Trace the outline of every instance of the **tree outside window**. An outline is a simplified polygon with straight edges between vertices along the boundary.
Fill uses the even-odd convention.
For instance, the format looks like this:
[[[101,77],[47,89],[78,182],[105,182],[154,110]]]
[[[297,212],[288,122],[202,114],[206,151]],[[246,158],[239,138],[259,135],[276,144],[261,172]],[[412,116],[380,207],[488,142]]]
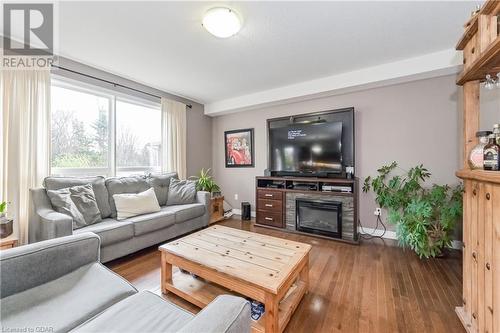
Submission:
[[[68,175],[87,175],[94,174],[111,175],[111,161],[115,161],[117,173],[121,175],[156,171],[160,170],[161,160],[160,156],[161,148],[161,112],[159,108],[117,99],[114,105],[112,101],[117,97],[94,94],[65,86],[52,85],[51,138],[51,165],[53,174]],[[111,148],[110,118],[116,120],[112,127],[116,129],[115,146]],[[116,117],[110,117],[113,111]]]

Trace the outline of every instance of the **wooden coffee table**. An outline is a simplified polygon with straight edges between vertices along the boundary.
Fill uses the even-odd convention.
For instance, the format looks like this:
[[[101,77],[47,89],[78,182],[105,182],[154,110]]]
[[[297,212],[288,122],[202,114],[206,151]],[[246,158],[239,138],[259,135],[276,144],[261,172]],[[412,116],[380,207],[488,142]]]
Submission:
[[[161,246],[161,287],[163,293],[171,292],[202,308],[220,294],[231,294],[243,296],[265,303],[265,315],[252,324],[253,331],[264,332],[282,332],[286,326],[303,296],[308,291],[308,266],[310,245],[222,226],[213,226]],[[172,272],[172,266],[177,266],[204,279],[195,278],[179,270]]]

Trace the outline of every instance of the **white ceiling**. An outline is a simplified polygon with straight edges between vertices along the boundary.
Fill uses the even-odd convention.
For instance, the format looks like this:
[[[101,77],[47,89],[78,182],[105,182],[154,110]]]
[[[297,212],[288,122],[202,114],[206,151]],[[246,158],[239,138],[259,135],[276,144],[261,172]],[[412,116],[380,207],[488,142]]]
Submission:
[[[208,2],[61,2],[59,9],[59,46],[61,55],[202,103],[215,103],[223,100],[378,65],[397,61],[453,48],[463,30],[462,26],[478,2],[229,2],[225,4],[237,11],[244,21],[241,33],[228,39],[217,39],[205,31],[200,23],[205,10],[222,3]]]

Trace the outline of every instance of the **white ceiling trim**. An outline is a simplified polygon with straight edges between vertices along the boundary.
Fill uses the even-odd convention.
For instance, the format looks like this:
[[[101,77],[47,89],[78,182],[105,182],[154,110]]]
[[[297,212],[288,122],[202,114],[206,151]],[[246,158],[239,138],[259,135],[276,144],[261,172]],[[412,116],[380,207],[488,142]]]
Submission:
[[[322,78],[285,86],[268,90],[213,102],[205,105],[205,114],[209,116],[215,116],[293,102],[340,94],[383,86],[440,76],[458,73],[462,64],[462,58],[461,53],[451,49],[446,50],[398,61],[370,67],[358,70]]]

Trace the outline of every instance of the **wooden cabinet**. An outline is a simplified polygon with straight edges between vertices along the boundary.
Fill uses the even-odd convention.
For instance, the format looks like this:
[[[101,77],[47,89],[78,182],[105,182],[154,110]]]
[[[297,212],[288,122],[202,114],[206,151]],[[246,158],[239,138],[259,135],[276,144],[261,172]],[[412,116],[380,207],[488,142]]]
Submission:
[[[262,189],[258,189],[257,192],[257,197],[258,199],[262,199],[275,200],[282,201],[282,192],[278,190]]]
[[[223,209],[224,197],[222,196],[218,196],[220,197],[215,197],[211,198],[211,215],[210,219],[209,224],[211,224],[224,220],[224,207]]]
[[[283,192],[279,190],[263,189],[257,189],[257,201],[256,222],[259,224],[282,228],[284,227],[283,208]]]
[[[484,313],[484,330],[488,332],[495,332],[493,320],[494,296],[494,284],[493,282],[496,278],[497,284],[500,284],[500,277],[498,267],[494,262],[494,253],[493,251],[496,244],[496,252],[500,251],[500,237],[499,230],[495,230],[495,218],[499,226],[500,224],[500,211],[494,211],[493,202],[494,199],[500,200],[500,186],[496,186],[489,184],[485,184],[484,187],[485,200],[484,209],[484,237],[483,241],[484,245],[484,278],[484,307],[482,310]],[[496,327],[496,331],[500,331],[500,323],[497,323]],[[498,295],[500,286],[500,285],[496,286]],[[496,307],[499,312],[500,310],[500,303]]]
[[[476,133],[479,129],[480,109],[480,83],[488,73],[494,77],[500,70],[500,37],[498,28],[500,11],[500,2],[495,0],[487,0],[482,7],[465,25],[465,31],[456,48],[463,51],[464,67],[457,80],[457,85],[463,85],[463,104],[464,168],[455,174],[464,180],[463,241],[463,305],[455,309],[467,332],[494,333],[500,332],[500,171],[470,170],[467,161],[470,151],[477,143]]]
[[[324,237],[354,244],[358,244],[358,214],[357,210],[358,200],[358,179],[305,177],[296,177],[256,176],[256,225],[260,226],[280,228],[292,232]],[[342,204],[341,223],[339,237],[328,235],[319,234],[297,228],[297,199],[317,201],[331,201]],[[332,214],[331,223],[337,223],[337,215]]]
[[[257,206],[261,209],[269,211],[280,212],[283,210],[283,201],[281,200],[258,199]]]
[[[267,225],[280,228],[284,227],[283,219],[282,214],[281,212],[259,211],[257,211],[257,217],[256,222],[259,224]]]
[[[480,180],[492,172],[469,170],[457,171],[458,176],[464,179],[464,196],[463,259],[463,306],[456,309],[458,314],[468,332],[481,332],[489,333],[500,332],[500,184],[494,176],[491,181]]]
[[[12,248],[17,246],[18,240],[18,239],[12,236],[10,236],[5,239],[1,240],[0,241],[0,250],[3,250]]]
[[[496,198],[489,203],[492,207],[491,230],[492,230],[491,237],[488,237],[488,242],[491,242],[491,246],[487,243],[488,250],[486,251],[488,258],[486,265],[487,271],[487,283],[491,283],[491,285],[487,285],[487,290],[491,291],[491,300],[488,296],[486,306],[492,318],[493,328],[491,331],[500,330],[500,185],[496,185],[493,190],[493,196]],[[490,304],[487,303],[489,299]]]

